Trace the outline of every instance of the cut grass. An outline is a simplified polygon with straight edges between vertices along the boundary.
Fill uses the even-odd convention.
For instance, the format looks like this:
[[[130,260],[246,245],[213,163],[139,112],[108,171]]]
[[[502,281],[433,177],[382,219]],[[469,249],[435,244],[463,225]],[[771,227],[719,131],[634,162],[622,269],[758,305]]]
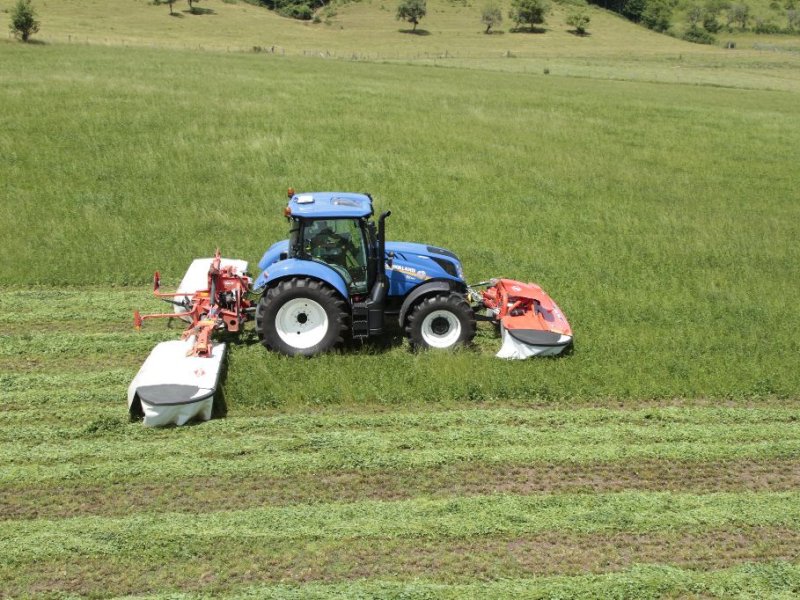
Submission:
[[[301,585],[274,585],[245,587],[222,596],[227,598],[290,599],[314,600],[320,598],[339,598],[368,597],[377,599],[402,598],[436,598],[460,600],[481,600],[485,598],[512,599],[523,597],[534,599],[557,598],[591,599],[612,598],[639,600],[669,597],[688,597],[699,596],[713,598],[749,597],[754,598],[790,598],[800,592],[800,567],[794,564],[780,561],[767,564],[749,564],[707,572],[657,565],[638,565],[619,573],[573,577],[558,576],[516,579],[449,585],[428,581],[388,581],[384,579],[328,585],[313,584]],[[197,594],[159,594],[147,597],[152,600],[169,599],[178,600],[207,597],[203,592]]]
[[[439,540],[301,540],[264,544],[252,539],[210,539],[193,543],[164,563],[144,557],[72,557],[67,563],[58,560],[38,562],[18,568],[9,580],[9,591],[70,592],[85,595],[142,593],[162,589],[214,589],[213,594],[261,583],[356,582],[377,578],[405,581],[423,579],[464,585],[477,579],[503,581],[534,576],[574,575],[578,581],[588,573],[623,571],[643,562],[706,570],[749,563],[796,559],[800,533],[790,530],[757,527],[732,530],[714,530],[697,533],[667,532],[640,534],[607,533],[580,535],[558,532],[519,537],[485,537]]]
[[[99,482],[156,481],[185,477],[265,475],[269,476],[357,469],[375,470],[427,468],[470,462],[489,464],[584,463],[655,459],[699,461],[743,459],[788,459],[800,455],[800,439],[791,409],[774,422],[758,423],[759,409],[741,409],[742,424],[730,422],[723,411],[708,409],[695,412],[699,425],[649,410],[632,412],[637,422],[625,422],[631,415],[614,416],[614,411],[576,411],[572,418],[563,419],[561,411],[545,414],[526,423],[526,411],[480,410],[413,414],[404,419],[394,413],[372,420],[356,417],[326,418],[299,416],[217,420],[202,427],[156,432],[143,430],[136,424],[125,424],[118,408],[113,416],[98,412],[81,419],[79,412],[61,416],[61,422],[46,432],[31,423],[31,415],[19,414],[4,427],[0,444],[0,481],[6,484],[65,481]],[[170,456],[169,461],[153,460],[152,456]],[[76,418],[79,428],[66,424]]]
[[[166,481],[127,481],[114,484],[94,484],[57,481],[49,485],[26,482],[0,488],[0,519],[62,518],[86,515],[111,516],[167,512],[196,513],[315,502],[353,502],[366,499],[397,500],[422,496],[436,498],[479,495],[494,493],[526,494],[541,493],[600,493],[626,490],[704,492],[729,491],[790,491],[800,486],[800,461],[777,460],[685,462],[669,460],[638,460],[634,462],[573,464],[494,464],[470,463],[419,469],[341,471],[274,477],[260,475],[192,478],[176,478]]]
[[[191,556],[195,547],[204,547],[215,539],[242,539],[259,546],[300,540],[393,539],[418,539],[427,540],[495,535],[527,535],[550,531],[586,534],[621,532],[634,533],[713,530],[723,528],[770,527],[797,530],[800,526],[800,496],[797,492],[692,494],[660,492],[624,492],[607,494],[497,495],[444,499],[415,499],[395,502],[365,501],[350,503],[324,503],[206,513],[201,515],[176,513],[140,514],[117,518],[92,516],[53,520],[44,519],[0,521],[0,562],[10,568],[45,560],[84,557],[135,557],[150,561],[166,561],[176,555]]]

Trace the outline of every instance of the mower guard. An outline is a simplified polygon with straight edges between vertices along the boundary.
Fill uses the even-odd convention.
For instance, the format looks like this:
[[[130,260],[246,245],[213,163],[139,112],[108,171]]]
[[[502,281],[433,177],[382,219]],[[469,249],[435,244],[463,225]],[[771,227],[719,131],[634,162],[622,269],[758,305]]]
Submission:
[[[507,359],[523,359],[535,356],[553,356],[561,354],[572,345],[572,329],[562,311],[543,289],[535,284],[505,279],[492,280],[493,285],[483,292],[483,305],[494,313],[499,323],[502,339],[502,346],[496,357]]]
[[[152,351],[128,387],[128,408],[133,417],[143,417],[143,425],[151,427],[173,424],[180,426],[193,419],[206,421],[211,418],[214,398],[219,381],[226,348],[224,343],[214,343],[209,357],[191,356],[194,343],[192,338],[159,343]]]

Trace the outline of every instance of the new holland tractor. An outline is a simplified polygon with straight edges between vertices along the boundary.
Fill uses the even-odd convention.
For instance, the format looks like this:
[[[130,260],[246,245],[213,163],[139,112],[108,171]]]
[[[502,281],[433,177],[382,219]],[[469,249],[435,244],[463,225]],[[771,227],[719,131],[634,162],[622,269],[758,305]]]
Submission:
[[[358,341],[382,335],[390,325],[400,326],[414,348],[447,349],[468,343],[475,336],[477,320],[492,321],[503,337],[498,357],[511,359],[560,354],[572,345],[572,330],[561,310],[538,285],[506,279],[495,279],[470,286],[466,283],[461,262],[455,254],[439,247],[416,243],[386,241],[386,222],[391,212],[383,212],[375,223],[372,197],[367,194],[335,192],[295,193],[291,188],[284,214],[289,223],[289,238],[270,245],[259,262],[255,282],[247,273],[246,261],[216,257],[194,260],[175,293],[161,293],[159,273],[154,276],[154,294],[175,306],[172,313],[134,316],[138,328],[147,318],[180,317],[189,323],[180,342],[161,342],[152,353],[129,388],[129,406],[140,406],[147,416],[147,407],[160,406],[162,415],[182,411],[171,408],[213,396],[225,351],[225,344],[212,341],[214,331],[240,332],[251,319],[261,342],[269,349],[287,355],[313,356],[331,349],[348,338]]]
[[[452,252],[433,246],[386,240],[386,221],[391,212],[384,212],[374,223],[372,200],[368,195],[336,193],[293,194],[284,212],[290,221],[289,239],[275,243],[265,253],[258,265],[260,273],[253,287],[261,295],[255,311],[256,330],[263,344],[270,349],[289,355],[313,355],[330,349],[350,334],[355,341],[382,335],[390,319],[398,321],[414,348],[450,348],[469,341],[475,336],[475,314],[467,300],[469,292],[460,261]]]

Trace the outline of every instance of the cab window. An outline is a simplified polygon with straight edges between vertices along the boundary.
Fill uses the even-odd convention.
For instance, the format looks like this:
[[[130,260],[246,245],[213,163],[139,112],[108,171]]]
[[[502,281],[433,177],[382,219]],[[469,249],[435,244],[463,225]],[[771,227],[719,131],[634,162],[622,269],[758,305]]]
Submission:
[[[368,284],[367,279],[367,252],[360,220],[352,219],[324,219],[307,222],[303,230],[303,245],[306,256],[321,261],[330,266],[342,276],[353,293],[366,293]]]

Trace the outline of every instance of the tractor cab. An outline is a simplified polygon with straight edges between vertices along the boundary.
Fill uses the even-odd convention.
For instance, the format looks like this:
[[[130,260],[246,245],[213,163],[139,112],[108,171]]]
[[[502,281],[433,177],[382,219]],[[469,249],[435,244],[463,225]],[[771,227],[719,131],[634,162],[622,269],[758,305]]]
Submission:
[[[357,295],[366,293],[372,282],[370,277],[368,256],[373,245],[370,239],[370,229],[364,219],[346,218],[328,219],[293,219],[290,231],[288,257],[321,262],[333,269],[343,278],[351,294]]]
[[[373,213],[371,200],[368,196],[357,194],[316,193],[292,196],[284,213],[291,222],[287,258],[316,261],[333,269],[345,282],[349,295],[360,296],[367,294],[377,278],[378,248],[375,225],[369,218]]]

